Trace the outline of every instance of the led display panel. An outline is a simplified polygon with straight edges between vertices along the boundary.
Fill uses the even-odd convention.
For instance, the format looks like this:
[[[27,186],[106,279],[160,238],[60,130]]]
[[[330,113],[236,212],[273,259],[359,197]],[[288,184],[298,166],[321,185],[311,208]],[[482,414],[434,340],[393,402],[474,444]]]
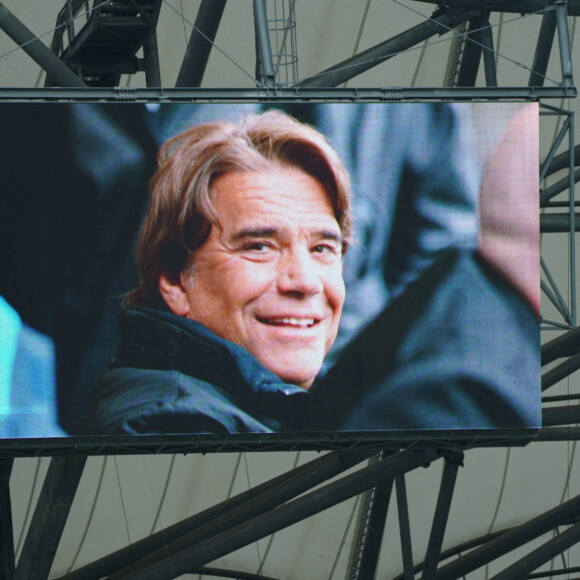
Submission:
[[[0,336],[0,435],[3,440],[47,440],[122,437],[221,436],[225,442],[247,434],[267,443],[271,435],[315,433],[333,440],[370,432],[388,434],[536,429],[540,426],[538,161],[538,105],[531,103],[238,103],[227,102],[182,104],[100,103],[57,104],[5,103],[0,106],[3,131],[0,180]]]

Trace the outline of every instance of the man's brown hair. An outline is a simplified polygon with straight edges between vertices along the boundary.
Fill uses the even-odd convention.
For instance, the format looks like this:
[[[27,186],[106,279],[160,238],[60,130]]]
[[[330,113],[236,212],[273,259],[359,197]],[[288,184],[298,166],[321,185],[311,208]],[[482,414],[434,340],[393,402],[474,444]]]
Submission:
[[[216,219],[212,203],[212,185],[217,178],[227,173],[239,171],[250,172],[267,171],[277,167],[294,167],[319,180],[327,192],[343,237],[343,254],[346,250],[352,235],[352,217],[350,203],[350,179],[336,152],[319,132],[279,111],[270,110],[260,115],[247,116],[237,123],[222,122],[206,123],[187,130],[166,142],[160,150],[158,157],[158,169],[151,182],[151,204],[141,231],[137,255],[139,285],[126,298],[126,305],[157,308],[167,308],[157,288],[161,273],[176,281],[184,269],[190,265],[195,251],[205,242]]]

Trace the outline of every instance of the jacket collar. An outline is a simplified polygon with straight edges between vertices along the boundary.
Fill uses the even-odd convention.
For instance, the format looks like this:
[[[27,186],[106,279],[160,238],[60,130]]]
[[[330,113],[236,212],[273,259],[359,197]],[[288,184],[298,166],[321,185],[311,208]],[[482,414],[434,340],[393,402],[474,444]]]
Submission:
[[[161,310],[139,308],[126,310],[121,313],[119,321],[120,340],[112,364],[113,368],[130,366],[140,368],[178,371],[227,389],[233,395],[245,396],[252,392],[294,394],[307,392],[295,385],[285,383],[276,375],[267,369],[251,354],[241,346],[219,337],[202,324]]]

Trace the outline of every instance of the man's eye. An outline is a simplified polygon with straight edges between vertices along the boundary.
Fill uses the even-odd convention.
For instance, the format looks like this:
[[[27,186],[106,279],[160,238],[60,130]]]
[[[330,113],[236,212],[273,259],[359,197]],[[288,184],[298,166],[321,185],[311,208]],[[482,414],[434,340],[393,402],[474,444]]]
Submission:
[[[315,246],[314,245],[313,251],[314,253],[325,254],[336,254],[338,253],[338,249],[334,246],[330,244],[319,244]]]
[[[254,242],[252,243],[247,245],[246,248],[247,250],[257,252],[265,252],[271,249],[271,247],[269,244],[261,242]]]

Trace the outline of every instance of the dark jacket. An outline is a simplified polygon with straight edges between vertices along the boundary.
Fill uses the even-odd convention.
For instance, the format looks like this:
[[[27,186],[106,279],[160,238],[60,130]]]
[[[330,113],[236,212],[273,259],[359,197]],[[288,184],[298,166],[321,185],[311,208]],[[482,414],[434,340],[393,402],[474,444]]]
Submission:
[[[242,347],[218,337],[201,324],[163,311],[147,309],[128,309],[121,314],[119,343],[110,371],[98,382],[83,430],[85,434],[231,433],[290,431],[299,430],[305,414],[304,407],[309,394],[300,387],[284,383]]]

